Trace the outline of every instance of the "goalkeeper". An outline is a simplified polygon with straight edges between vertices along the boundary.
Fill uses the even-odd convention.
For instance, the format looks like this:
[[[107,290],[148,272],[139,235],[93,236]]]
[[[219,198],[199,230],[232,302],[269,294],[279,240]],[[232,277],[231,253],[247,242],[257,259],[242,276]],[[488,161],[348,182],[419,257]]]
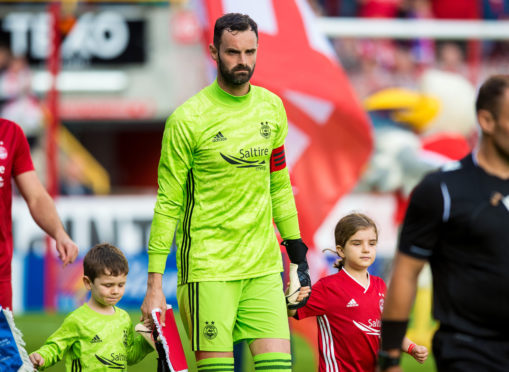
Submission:
[[[126,312],[114,305],[122,298],[129,269],[127,260],[119,249],[109,244],[100,244],[93,247],[84,257],[84,275],[83,279],[85,286],[91,293],[90,300],[67,316],[60,328],[51,335],[43,346],[29,356],[32,363],[40,369],[48,368],[59,361],[67,354],[65,365],[67,371],[109,371],[114,370],[127,371],[127,365],[136,364],[154,349],[141,335],[135,333],[130,317]]]
[[[281,275],[283,268],[279,245],[273,227],[274,220],[282,237],[291,261],[298,269],[297,284],[292,287],[310,286],[306,256],[307,249],[300,237],[296,207],[285,159],[284,142],[288,129],[286,114],[281,99],[267,90],[250,84],[255,65],[258,46],[257,24],[248,16],[231,12],[217,19],[214,30],[214,41],[208,48],[217,65],[217,79],[182,105],[171,115],[166,123],[158,172],[159,187],[150,237],[147,292],[142,307],[143,319],[150,319],[150,311],[155,308],[166,309],[166,302],[162,290],[162,276],[176,229],[178,279],[177,294],[180,313],[198,363],[198,369],[221,366],[221,371],[233,371],[233,344],[245,340],[250,346],[257,371],[291,371],[289,332]]]

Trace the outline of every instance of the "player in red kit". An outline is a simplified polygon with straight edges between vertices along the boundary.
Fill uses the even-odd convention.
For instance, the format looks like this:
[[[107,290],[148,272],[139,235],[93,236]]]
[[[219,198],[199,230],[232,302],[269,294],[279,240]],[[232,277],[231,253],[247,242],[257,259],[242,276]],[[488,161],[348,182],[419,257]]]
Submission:
[[[342,258],[334,265],[339,269],[338,273],[320,279],[312,288],[311,294],[306,305],[298,310],[289,310],[289,315],[299,319],[316,315],[319,329],[319,372],[360,371],[370,372],[375,370],[380,342],[381,316],[383,309],[386,286],[381,278],[370,275],[367,270],[376,258],[376,247],[378,240],[378,233],[375,223],[368,217],[359,213],[352,213],[342,218],[335,227],[336,253]],[[406,337],[402,344],[402,349],[414,357],[421,364],[426,360],[428,352],[426,347],[415,344]],[[307,290],[302,288],[301,295],[305,295]]]
[[[13,178],[21,194],[28,206],[31,214],[36,223],[49,235],[56,240],[56,248],[64,265],[73,262],[78,253],[78,247],[70,238],[65,231],[59,218],[53,201],[40,182],[34,170],[27,140],[22,130],[16,123],[0,118],[0,209],[1,213],[0,222],[0,306],[12,309],[11,263],[13,252],[11,208],[12,202],[12,189],[11,178]]]

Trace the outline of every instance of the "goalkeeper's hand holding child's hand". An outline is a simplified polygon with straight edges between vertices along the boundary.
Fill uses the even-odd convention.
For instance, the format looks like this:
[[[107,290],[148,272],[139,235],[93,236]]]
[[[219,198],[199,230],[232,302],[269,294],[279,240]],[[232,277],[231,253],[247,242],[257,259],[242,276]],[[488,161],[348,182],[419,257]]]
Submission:
[[[308,249],[301,239],[288,239],[281,242],[286,248],[291,264],[290,265],[290,280],[289,291],[287,295],[288,309],[292,310],[297,309],[305,305],[309,296],[304,297],[301,301],[296,301],[301,287],[311,287],[311,283],[306,255]]]
[[[310,295],[311,291],[311,287],[307,286],[305,287],[301,287],[300,292],[299,290],[299,295],[297,298],[297,302],[301,302],[302,301]]]
[[[35,352],[33,354],[32,352],[29,356],[30,361],[31,361],[35,368],[42,367],[44,364],[44,358],[39,354]]]
[[[311,287],[307,286],[305,287],[301,287],[298,293],[298,295],[296,299],[296,302],[300,302],[309,296],[311,292]],[[287,289],[285,293],[285,295],[287,295],[289,290],[290,284],[290,282],[288,282],[287,285]]]
[[[309,297],[309,296],[311,292],[311,288],[308,286],[300,288],[296,298],[295,301],[298,303],[302,302],[305,298]],[[296,310],[293,305],[292,307],[288,299],[288,295],[290,288],[290,284],[288,281],[287,286],[287,288],[285,292],[285,294],[287,305],[288,316],[292,317],[296,315],[297,310]]]

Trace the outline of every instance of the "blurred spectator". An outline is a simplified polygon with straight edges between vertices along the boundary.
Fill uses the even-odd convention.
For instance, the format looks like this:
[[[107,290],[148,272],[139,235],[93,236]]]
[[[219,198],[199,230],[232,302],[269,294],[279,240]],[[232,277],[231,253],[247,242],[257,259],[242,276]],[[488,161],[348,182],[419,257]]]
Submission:
[[[347,73],[355,73],[359,71],[361,67],[359,61],[359,46],[360,44],[358,40],[353,38],[337,38],[333,40],[333,45],[340,59],[341,64]]]
[[[413,89],[417,87],[417,82],[418,72],[410,45],[405,43],[397,43],[394,52],[394,57],[392,71],[392,86],[403,87]]]
[[[430,19],[433,17],[430,0],[404,0],[400,5],[398,13],[398,18],[411,19],[415,19],[419,20]],[[422,68],[432,65],[435,57],[434,54],[434,44],[433,40],[427,39],[417,39],[410,42],[410,47],[415,63]]]
[[[43,115],[42,110],[38,101],[31,91],[31,72],[24,58],[22,57],[14,57],[4,75],[2,91],[7,94],[7,102],[3,105],[0,116],[16,122],[21,126],[32,148],[37,145],[37,142],[43,128]]]
[[[477,19],[481,18],[481,0],[432,0],[432,10],[435,18],[444,19]]]
[[[43,123],[44,117],[42,109],[36,97],[32,94],[31,85],[32,74],[24,57],[18,56],[13,56],[10,47],[4,42],[0,42],[0,117],[6,119],[16,122],[22,129],[29,144],[31,156],[39,179],[45,184],[46,175],[45,158],[42,139],[43,135]]]
[[[9,66],[12,57],[10,49],[6,44],[2,43],[0,43],[0,74],[2,74],[6,71]]]
[[[359,5],[360,3],[359,14],[360,17],[377,18],[394,18],[397,14],[403,0],[358,0]]]
[[[357,0],[320,0],[320,4],[324,12],[327,16],[336,17],[356,17],[358,13],[359,4]]]
[[[364,98],[373,93],[379,90],[393,85],[390,68],[393,64],[394,59],[394,47],[391,41],[387,40],[362,40],[359,44],[359,48],[358,55],[360,68],[358,72],[349,76],[356,91],[360,98]]]
[[[0,50],[0,117],[8,119],[17,123],[21,126],[32,150],[37,144],[43,128],[43,114],[39,103],[36,98],[32,93],[31,87],[32,75],[28,65],[24,57],[12,55],[10,49],[5,45],[1,45]]]
[[[318,16],[324,16],[326,15],[323,8],[322,7],[320,0],[307,0],[314,13]]]
[[[488,59],[490,74],[496,73],[497,71],[502,72],[506,71],[506,68],[501,69],[497,69],[497,62],[506,64],[505,63],[509,55],[509,44],[505,41],[493,41],[485,40],[483,43],[483,53]],[[482,13],[485,20],[495,21],[496,20],[505,20],[509,19],[509,0],[482,0]]]
[[[449,41],[445,41],[447,42],[438,43],[437,62],[437,67],[444,71],[456,73],[463,75],[466,75],[465,53],[461,46],[465,45],[460,43]]]
[[[483,18],[487,20],[498,20],[505,19],[509,18],[509,0],[482,0],[482,10]]]

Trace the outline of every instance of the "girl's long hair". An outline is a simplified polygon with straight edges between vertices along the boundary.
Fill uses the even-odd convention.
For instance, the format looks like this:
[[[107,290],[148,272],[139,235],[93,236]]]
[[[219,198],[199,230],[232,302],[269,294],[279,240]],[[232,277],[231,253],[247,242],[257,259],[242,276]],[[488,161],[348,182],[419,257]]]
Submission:
[[[344,248],[349,239],[360,230],[369,228],[373,228],[378,240],[378,230],[374,221],[366,215],[361,213],[350,213],[339,220],[334,231],[336,247],[340,246]],[[344,261],[338,254],[337,250],[326,249],[323,251],[330,251],[336,253],[340,258],[334,263],[334,267],[341,270],[344,265]]]

